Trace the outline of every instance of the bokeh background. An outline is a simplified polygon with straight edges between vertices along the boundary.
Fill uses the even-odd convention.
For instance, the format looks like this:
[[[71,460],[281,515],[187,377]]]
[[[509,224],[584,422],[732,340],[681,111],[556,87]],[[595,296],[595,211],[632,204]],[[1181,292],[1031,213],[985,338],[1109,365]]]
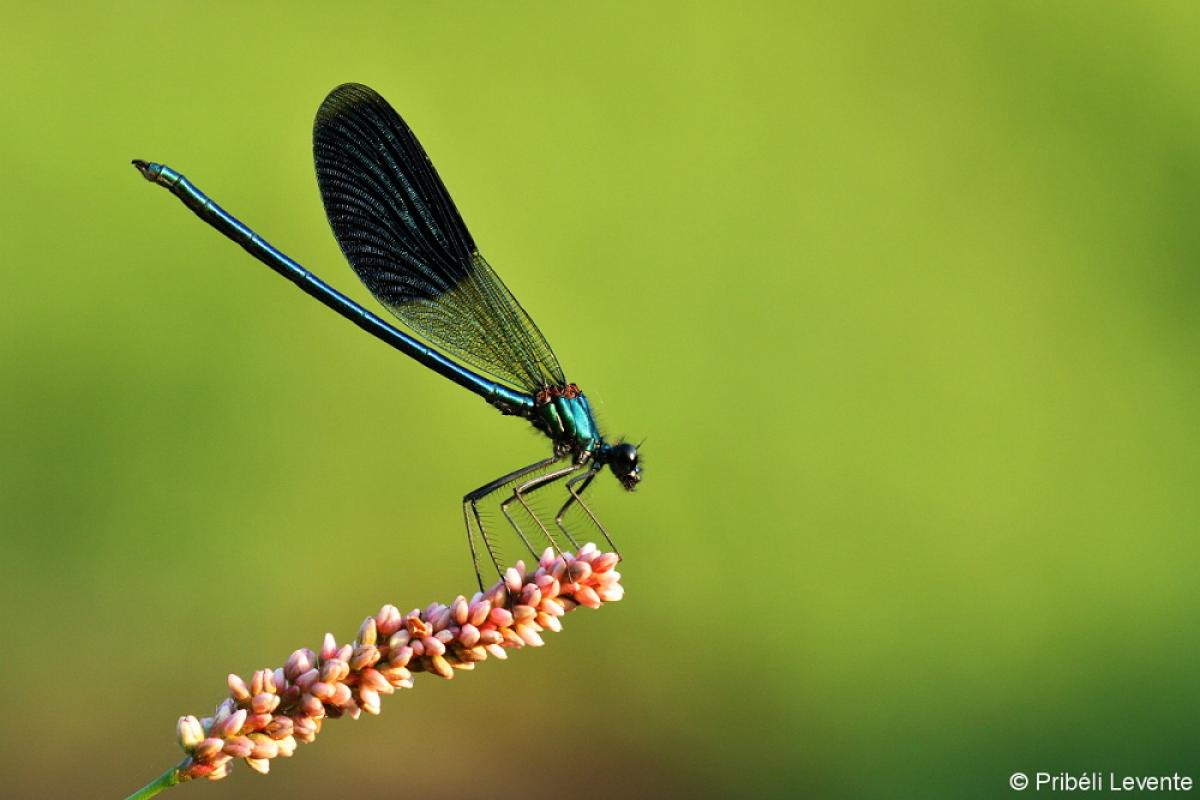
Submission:
[[[231,670],[245,674],[331,632],[346,638],[384,601],[409,609],[472,587],[458,500],[467,489],[546,452],[539,438],[305,298],[135,174],[130,157],[167,161],[303,264],[363,302],[370,299],[343,261],[324,219],[309,156],[311,119],[326,91],[347,79],[370,83],[394,103],[423,140],[484,251],[539,323],[612,432],[647,439],[645,488],[628,497],[606,475],[594,502],[625,551],[626,600],[599,613],[579,612],[547,648],[387,699],[382,717],[335,724],[264,778],[242,766],[228,780],[171,789],[189,798],[389,796],[466,797],[1006,797],[1012,771],[1200,774],[1199,530],[1200,12],[1180,3],[634,4],[403,4],[5,5],[0,48],[4,114],[0,130],[0,521],[4,714],[0,746],[4,797],[123,797],[176,760],[175,718],[212,709]]]

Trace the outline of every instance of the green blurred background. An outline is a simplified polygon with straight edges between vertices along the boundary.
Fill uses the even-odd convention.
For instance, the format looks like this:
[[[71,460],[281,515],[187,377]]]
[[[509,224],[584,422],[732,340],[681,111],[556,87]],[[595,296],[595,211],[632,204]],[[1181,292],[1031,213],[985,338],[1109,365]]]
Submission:
[[[130,157],[167,161],[291,255],[357,299],[370,300],[343,261],[324,219],[309,155],[311,119],[325,92],[344,80],[367,82],[389,98],[419,133],[488,258],[538,321],[612,433],[648,438],[644,489],[626,497],[606,474],[594,501],[625,551],[626,600],[600,613],[579,612],[547,648],[387,699],[382,717],[335,724],[264,778],[241,766],[228,781],[173,788],[171,797],[849,797],[1007,797],[1010,772],[1200,773],[1197,361],[1200,290],[1200,16],[1193,3],[653,4],[211,5],[149,3],[65,10],[6,3],[0,53],[5,88],[0,163],[4,281],[0,296],[0,507],[5,709],[0,745],[5,797],[121,797],[176,760],[175,717],[210,710],[229,673],[275,664],[328,629],[345,638],[382,602],[421,606],[472,586],[458,500],[467,489],[546,452],[539,438],[310,301],[135,174]]]

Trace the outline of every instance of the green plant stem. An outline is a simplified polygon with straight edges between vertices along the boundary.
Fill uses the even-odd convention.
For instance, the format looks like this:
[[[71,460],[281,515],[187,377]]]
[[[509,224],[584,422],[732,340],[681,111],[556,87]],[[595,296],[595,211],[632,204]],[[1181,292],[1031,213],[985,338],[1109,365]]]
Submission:
[[[141,800],[152,797],[164,789],[171,787],[179,783],[178,767],[172,767],[157,778],[146,785],[129,796],[126,800]]]

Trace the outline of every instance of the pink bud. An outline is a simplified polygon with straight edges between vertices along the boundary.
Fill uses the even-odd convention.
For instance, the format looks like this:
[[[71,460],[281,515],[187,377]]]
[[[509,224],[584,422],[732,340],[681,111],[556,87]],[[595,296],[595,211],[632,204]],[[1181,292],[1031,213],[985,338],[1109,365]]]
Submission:
[[[390,666],[395,667],[406,667],[413,655],[412,647],[404,646],[392,652],[389,662]]]
[[[403,619],[398,609],[393,605],[388,604],[383,606],[375,617],[378,635],[384,637],[389,637],[402,627],[403,623]]]
[[[451,606],[451,615],[454,623],[460,626],[464,624],[468,621],[469,613],[469,606],[465,598],[459,595]]]
[[[253,750],[253,745],[250,739],[246,736],[239,735],[226,740],[223,750],[225,754],[235,758],[244,758],[250,755]]]
[[[368,668],[361,673],[359,677],[361,686],[365,687],[384,694],[391,694],[395,690],[380,672],[372,668]]]
[[[337,706],[345,706],[351,701],[352,695],[350,687],[344,683],[338,683],[335,687],[333,695],[330,703]]]
[[[520,602],[525,605],[532,606],[536,606],[541,603],[542,595],[540,590],[535,584],[526,584],[523,588],[521,595]]]
[[[503,641],[503,636],[496,628],[489,628],[480,631],[480,643],[484,645],[499,644]]]
[[[539,635],[533,626],[527,623],[518,623],[515,627],[515,631],[520,638],[528,645],[536,647],[542,646],[544,642]]]
[[[227,676],[227,683],[232,697],[239,702],[250,698],[250,691],[241,677],[232,673]]]
[[[380,713],[380,695],[376,690],[364,687],[360,687],[358,694],[358,704],[361,709],[369,714],[376,715]]]
[[[311,694],[307,693],[301,696],[300,706],[308,717],[319,718],[325,716],[325,711],[323,703],[317,698]]]
[[[474,625],[468,622],[463,624],[458,635],[459,642],[465,647],[469,648],[475,646],[479,641],[480,634],[478,628]]]
[[[566,574],[568,567],[567,562],[561,558],[555,561],[549,573],[554,579],[561,582]]]
[[[601,600],[595,591],[590,586],[581,586],[575,593],[575,599],[581,604],[593,608],[599,608],[601,604]]]
[[[274,711],[280,703],[280,699],[278,695],[264,692],[254,696],[251,701],[251,709],[256,713],[268,713]]]
[[[258,713],[248,715],[241,731],[245,732],[260,731],[270,723],[272,716],[270,713]]]
[[[568,570],[568,574],[572,582],[581,582],[586,580],[592,575],[592,568],[590,564],[585,561],[577,560],[571,564]]]
[[[399,688],[409,688],[412,680],[412,675],[410,671],[403,667],[390,667],[379,670],[379,673],[393,686]]]
[[[360,627],[358,634],[357,640],[360,644],[367,645],[373,645],[376,643],[377,635],[376,620],[372,617],[367,617]]]
[[[278,746],[275,741],[260,733],[251,734],[249,738],[253,745],[252,758],[267,759],[275,758],[278,754]]]
[[[195,716],[187,715],[179,718],[177,725],[177,736],[181,747],[185,750],[190,750],[200,743],[204,740],[204,732]]]
[[[504,647],[499,644],[486,644],[485,648],[492,656],[498,659],[503,660],[507,659],[507,653]]]
[[[450,624],[452,610],[448,607],[439,607],[429,618],[429,623],[433,631],[439,631],[445,629]]]
[[[335,639],[331,633],[326,633],[323,642],[322,648],[320,652],[320,656],[323,661],[332,659],[336,657],[338,649]]]
[[[504,608],[493,608],[489,615],[489,621],[502,628],[508,627],[513,624],[513,614]]]
[[[339,659],[331,659],[322,664],[320,672],[322,681],[331,683],[343,680],[349,675],[350,668],[348,663]]]
[[[431,671],[444,678],[449,679],[453,677],[453,670],[446,659],[441,655],[435,655],[430,658],[430,667]]]
[[[438,657],[442,656],[446,651],[445,646],[441,640],[435,637],[426,637],[421,641],[426,655]]]
[[[245,758],[245,762],[248,766],[261,774],[268,774],[270,767],[270,763],[267,759],[253,758]]]
[[[303,692],[309,691],[312,685],[318,681],[320,677],[320,673],[316,668],[312,668],[299,676],[295,681],[297,687]]]
[[[598,598],[604,602],[614,602],[622,600],[624,593],[623,587],[619,586],[611,586],[601,587],[597,592]]]
[[[469,648],[462,648],[459,653],[462,660],[468,662],[481,662],[486,660],[487,654],[484,646],[479,645]]]
[[[491,603],[486,600],[481,599],[471,604],[468,619],[468,623],[476,627],[482,625],[487,618],[491,610]]]
[[[210,737],[203,740],[193,749],[193,758],[198,761],[209,761],[217,754],[221,752],[225,743],[223,738]]]
[[[610,570],[619,562],[620,558],[616,553],[608,552],[598,556],[591,562],[591,566],[594,573],[604,573]]]
[[[366,667],[373,665],[380,660],[381,654],[377,647],[367,643],[356,648],[349,665],[350,671],[358,671]]]
[[[536,584],[541,592],[543,598],[548,599],[556,597],[559,593],[560,589],[559,583],[552,575],[542,575],[538,577]]]
[[[288,735],[277,741],[278,753],[279,757],[291,757],[296,749],[297,741],[294,736]]]
[[[512,618],[515,622],[520,623],[527,622],[536,616],[536,609],[529,605],[516,605],[512,610]]]
[[[520,592],[523,582],[520,573],[514,568],[509,567],[504,574],[504,580],[506,588],[513,593]]]
[[[290,717],[282,716],[277,716],[265,727],[264,732],[273,739],[279,740],[291,736],[294,729],[294,723]]]
[[[228,738],[238,734],[245,723],[247,716],[247,711],[244,709],[240,709],[235,712],[220,725],[217,734],[223,738]]]
[[[313,661],[312,652],[306,649],[298,649],[291,654],[286,663],[284,669],[285,676],[293,680],[313,668],[314,664]]]

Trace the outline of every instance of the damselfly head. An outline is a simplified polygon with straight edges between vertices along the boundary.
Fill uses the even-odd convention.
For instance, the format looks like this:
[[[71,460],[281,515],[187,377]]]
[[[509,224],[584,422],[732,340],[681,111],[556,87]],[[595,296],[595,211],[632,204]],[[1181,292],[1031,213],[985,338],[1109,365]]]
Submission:
[[[642,478],[641,468],[637,446],[627,442],[621,442],[612,446],[608,454],[608,463],[613,473],[626,490],[633,490],[638,484]]]

